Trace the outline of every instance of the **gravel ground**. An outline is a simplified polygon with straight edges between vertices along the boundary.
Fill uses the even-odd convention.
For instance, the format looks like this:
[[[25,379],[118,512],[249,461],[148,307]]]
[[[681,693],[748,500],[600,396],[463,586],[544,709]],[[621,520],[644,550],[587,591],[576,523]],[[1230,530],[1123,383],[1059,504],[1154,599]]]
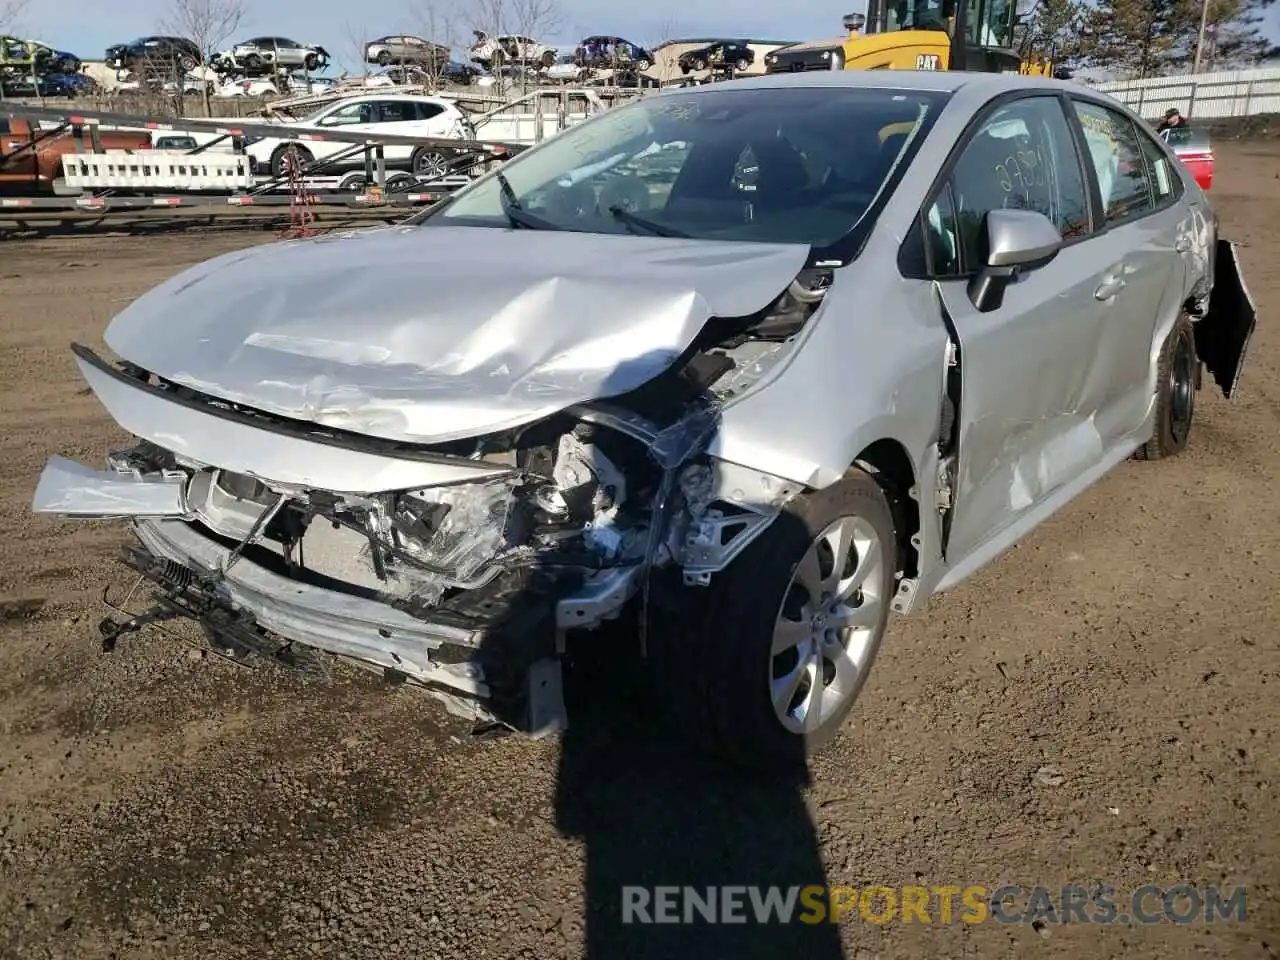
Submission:
[[[971,581],[933,603],[926,618],[896,624],[846,732],[801,784],[743,784],[706,771],[656,735],[649,717],[613,697],[561,739],[477,741],[424,695],[345,668],[327,682],[307,682],[275,669],[250,670],[204,655],[178,637],[150,629],[103,655],[95,642],[103,587],[119,598],[130,581],[112,560],[123,535],[120,525],[55,522],[28,512],[36,475],[51,452],[94,460],[123,439],[77,376],[67,342],[93,343],[122,304],[185,265],[271,236],[260,232],[56,239],[0,244],[0,359],[4,379],[0,516],[10,533],[0,551],[0,955],[19,957],[592,957],[812,957],[1025,956],[1275,958],[1280,950],[1280,835],[1276,823],[1280,603],[1277,599],[1280,345],[1269,307],[1280,303],[1274,224],[1280,220],[1280,148],[1233,142],[1223,146],[1214,196],[1264,314],[1235,403],[1204,390],[1189,451],[1167,464],[1128,463]],[[1245,923],[1057,926],[852,921],[805,930],[620,926],[619,885],[629,883],[836,884],[1099,884],[1127,891],[1146,883],[1248,884]]]

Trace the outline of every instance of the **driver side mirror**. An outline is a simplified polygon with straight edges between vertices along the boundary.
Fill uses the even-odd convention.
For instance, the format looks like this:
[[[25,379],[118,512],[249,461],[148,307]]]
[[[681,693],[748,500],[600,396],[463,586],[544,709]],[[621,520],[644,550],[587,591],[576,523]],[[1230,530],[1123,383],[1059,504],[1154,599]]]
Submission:
[[[1055,258],[1062,246],[1063,240],[1056,226],[1043,214],[1029,210],[998,209],[988,212],[984,225],[987,242],[987,263],[970,281],[968,290],[971,300],[978,311],[985,312],[997,309],[1002,305],[1004,289],[1022,274],[1046,265]]]

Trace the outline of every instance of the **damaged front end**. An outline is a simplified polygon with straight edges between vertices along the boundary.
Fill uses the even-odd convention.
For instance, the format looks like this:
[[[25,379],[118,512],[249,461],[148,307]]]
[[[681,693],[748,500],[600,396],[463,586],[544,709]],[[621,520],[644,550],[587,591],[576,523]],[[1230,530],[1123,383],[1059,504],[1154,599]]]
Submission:
[[[427,444],[384,439],[285,418],[195,390],[129,364],[113,365],[82,346],[73,348],[82,373],[113,418],[140,442],[110,455],[107,470],[93,470],[60,457],[50,461],[40,479],[32,507],[38,514],[127,519],[139,543],[125,547],[124,560],[152,586],[156,605],[132,620],[102,622],[104,644],[152,621],[180,617],[198,621],[213,649],[234,655],[266,655],[296,665],[323,651],[426,687],[455,714],[540,735],[565,726],[559,667],[567,635],[634,612],[643,644],[650,570],[676,565],[686,586],[704,586],[762,531],[801,485],[707,456],[723,403],[754,388],[786,354],[820,303],[830,275],[804,275],[766,309],[748,318],[712,322],[677,361],[643,386],[604,401],[577,404],[528,424],[472,438]]]

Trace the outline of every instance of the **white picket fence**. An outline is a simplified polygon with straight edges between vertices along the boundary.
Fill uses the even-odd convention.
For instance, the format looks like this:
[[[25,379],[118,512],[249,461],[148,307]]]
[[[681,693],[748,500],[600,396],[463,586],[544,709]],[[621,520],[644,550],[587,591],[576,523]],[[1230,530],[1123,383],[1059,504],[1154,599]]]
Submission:
[[[1230,71],[1100,83],[1095,88],[1124,103],[1148,120],[1159,118],[1170,108],[1176,108],[1188,119],[1208,120],[1280,113],[1280,68],[1261,68],[1252,70]]]

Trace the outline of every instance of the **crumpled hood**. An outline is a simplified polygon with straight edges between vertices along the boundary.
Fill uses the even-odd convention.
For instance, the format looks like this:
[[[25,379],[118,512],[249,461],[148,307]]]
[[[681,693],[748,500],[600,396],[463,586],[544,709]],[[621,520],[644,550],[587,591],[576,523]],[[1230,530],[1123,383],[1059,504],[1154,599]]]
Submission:
[[[802,245],[710,241],[491,228],[410,226],[386,228],[251,248],[220,256],[176,275],[133,302],[110,323],[104,339],[117,355],[163,377],[210,395],[286,417],[400,441],[441,442],[529,423],[577,403],[627,392],[659,374],[689,346],[708,318],[745,316],[770,304],[803,266],[810,248]]]

